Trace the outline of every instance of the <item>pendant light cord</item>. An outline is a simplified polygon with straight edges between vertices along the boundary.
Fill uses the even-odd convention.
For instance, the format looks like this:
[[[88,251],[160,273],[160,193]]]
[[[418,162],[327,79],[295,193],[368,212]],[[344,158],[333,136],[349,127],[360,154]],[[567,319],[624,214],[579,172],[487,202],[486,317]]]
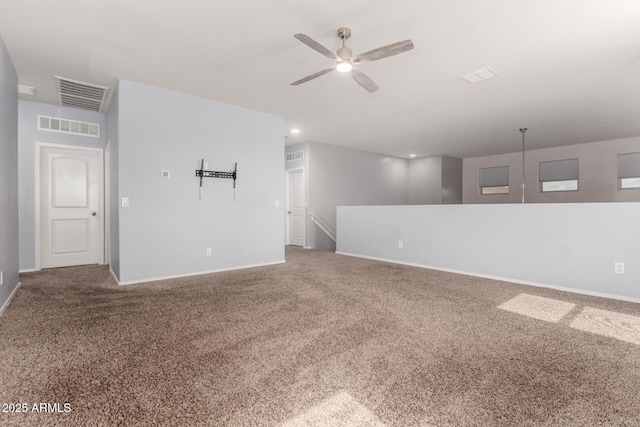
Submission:
[[[526,203],[525,202],[525,132],[526,132],[528,128],[521,128],[519,129],[522,134],[522,204]]]

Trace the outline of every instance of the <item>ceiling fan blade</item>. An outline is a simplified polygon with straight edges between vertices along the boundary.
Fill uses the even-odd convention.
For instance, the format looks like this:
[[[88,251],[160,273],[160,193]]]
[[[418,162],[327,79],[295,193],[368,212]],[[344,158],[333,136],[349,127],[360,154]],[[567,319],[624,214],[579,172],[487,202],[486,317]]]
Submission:
[[[369,92],[372,93],[378,90],[379,88],[376,83],[372,80],[364,73],[354,68],[351,72],[351,76],[357,83]]]
[[[332,59],[337,59],[336,54],[308,36],[304,34],[299,33],[294,35],[294,37],[306,45],[320,53],[325,56]]]
[[[334,67],[326,69],[325,69],[305,77],[299,80],[292,83],[291,84],[292,86],[296,86],[316,78],[328,73],[334,70],[336,68]]]
[[[385,46],[360,54],[350,60],[354,63],[369,61],[373,61],[385,58],[399,54],[414,48],[413,42],[410,39]]]

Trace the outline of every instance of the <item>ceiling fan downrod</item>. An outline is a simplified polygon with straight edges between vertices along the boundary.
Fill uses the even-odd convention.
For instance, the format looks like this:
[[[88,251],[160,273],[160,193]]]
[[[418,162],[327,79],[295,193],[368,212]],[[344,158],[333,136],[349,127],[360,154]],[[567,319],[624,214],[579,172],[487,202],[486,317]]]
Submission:
[[[346,40],[350,38],[351,32],[350,28],[346,27],[340,27],[337,32],[338,37],[342,40],[342,47],[338,49],[337,53],[338,57],[344,60],[348,60],[352,57],[352,53],[351,49],[346,47]]]
[[[527,128],[520,128],[519,131],[521,132],[522,136],[522,185],[521,183],[522,191],[522,199],[521,201],[523,205],[525,202],[525,132],[529,129]]]

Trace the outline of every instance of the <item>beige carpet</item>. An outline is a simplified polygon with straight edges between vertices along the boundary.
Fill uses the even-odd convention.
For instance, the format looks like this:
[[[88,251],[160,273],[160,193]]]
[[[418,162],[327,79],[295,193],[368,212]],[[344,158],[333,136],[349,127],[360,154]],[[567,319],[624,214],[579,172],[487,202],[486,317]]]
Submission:
[[[105,266],[65,268],[21,275],[22,286],[0,320],[0,402],[7,411],[24,402],[27,412],[0,412],[0,425],[39,426],[54,425],[293,426],[304,425],[419,426],[640,425],[640,386],[639,305],[429,270],[346,257],[324,252],[287,248],[287,264],[123,287],[115,286]]]

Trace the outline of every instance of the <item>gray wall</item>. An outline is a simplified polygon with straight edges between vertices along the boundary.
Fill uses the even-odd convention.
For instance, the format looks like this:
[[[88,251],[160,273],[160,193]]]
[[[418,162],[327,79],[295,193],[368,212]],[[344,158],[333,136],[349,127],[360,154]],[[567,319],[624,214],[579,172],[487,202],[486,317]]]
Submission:
[[[120,80],[116,112],[109,113],[117,115],[117,156],[118,196],[130,198],[130,207],[118,207],[118,279],[122,282],[131,282],[284,261],[284,119],[280,117],[248,110],[128,81]],[[194,175],[202,157],[208,162],[210,170],[230,171],[238,162],[238,176],[235,202],[231,179],[204,178],[202,201],[198,201],[198,178]],[[161,170],[170,170],[171,179],[161,179]],[[213,248],[213,256],[205,256],[205,248]],[[280,201],[280,207],[275,207],[275,201]]]
[[[109,159],[109,185],[108,203],[105,203],[105,207],[109,209],[109,236],[105,236],[109,240],[109,252],[108,257],[111,270],[116,277],[120,277],[120,258],[119,249],[120,245],[119,234],[119,170],[118,166],[119,150],[119,135],[118,131],[119,105],[119,86],[117,86],[112,94],[108,110],[106,115],[107,123],[106,130],[107,146],[105,154],[105,158]]]
[[[424,206],[338,207],[338,252],[426,266],[564,288],[590,293],[640,301],[640,247],[636,236],[640,236],[640,203],[581,203],[574,204],[446,205]],[[614,262],[625,262],[626,275],[614,274]],[[398,240],[403,240],[403,250],[398,247]]]
[[[640,202],[640,190],[636,189],[618,190],[617,157],[619,153],[640,152],[640,137],[629,138],[526,151],[525,155],[526,189],[525,197],[527,203],[540,203],[611,202]],[[463,203],[521,203],[522,162],[521,152],[500,155],[463,159]],[[568,159],[579,158],[579,191],[575,192],[541,193],[539,189],[539,162]],[[506,195],[479,195],[479,168],[503,166],[509,165],[509,181],[510,193]]]
[[[462,191],[463,171],[463,159],[446,156],[442,156],[442,186],[441,191],[442,199],[441,204],[461,204],[463,197]]]
[[[0,288],[0,308],[2,308],[18,284],[18,273],[19,269],[18,252],[19,243],[18,230],[19,223],[18,216],[18,84],[17,75],[3,41],[0,36],[0,269],[3,273],[3,284]]]
[[[332,230],[336,231],[336,207],[340,205],[399,205],[408,203],[407,174],[407,160],[378,154],[320,143],[310,142],[309,147],[308,166],[308,211],[314,213]],[[335,244],[314,224],[307,220],[308,238],[307,245],[317,249],[335,251]]]
[[[18,132],[19,148],[19,203],[20,225],[20,270],[31,270],[36,267],[35,262],[35,211],[36,187],[35,183],[36,169],[36,142],[62,144],[103,149],[105,142],[105,125],[106,119],[104,114],[90,111],[20,100],[19,105],[19,128]],[[38,114],[100,124],[100,138],[79,135],[37,130],[37,118]]]
[[[441,155],[411,159],[408,162],[408,203],[412,205],[431,204],[457,204],[462,203],[462,159]]]
[[[442,156],[430,156],[428,157],[416,158],[408,161],[408,203],[412,205],[433,204],[441,204],[442,175],[441,171],[442,167]]]
[[[335,212],[337,205],[388,205],[462,203],[462,159],[445,156],[433,156],[409,160],[331,145],[313,142],[303,142],[286,147],[286,153],[303,150],[304,160],[286,163],[286,169],[304,168],[305,174],[307,210],[305,217],[305,245],[317,249],[335,251],[335,243],[313,223],[309,219],[308,212],[314,213],[332,230],[336,231]]]

